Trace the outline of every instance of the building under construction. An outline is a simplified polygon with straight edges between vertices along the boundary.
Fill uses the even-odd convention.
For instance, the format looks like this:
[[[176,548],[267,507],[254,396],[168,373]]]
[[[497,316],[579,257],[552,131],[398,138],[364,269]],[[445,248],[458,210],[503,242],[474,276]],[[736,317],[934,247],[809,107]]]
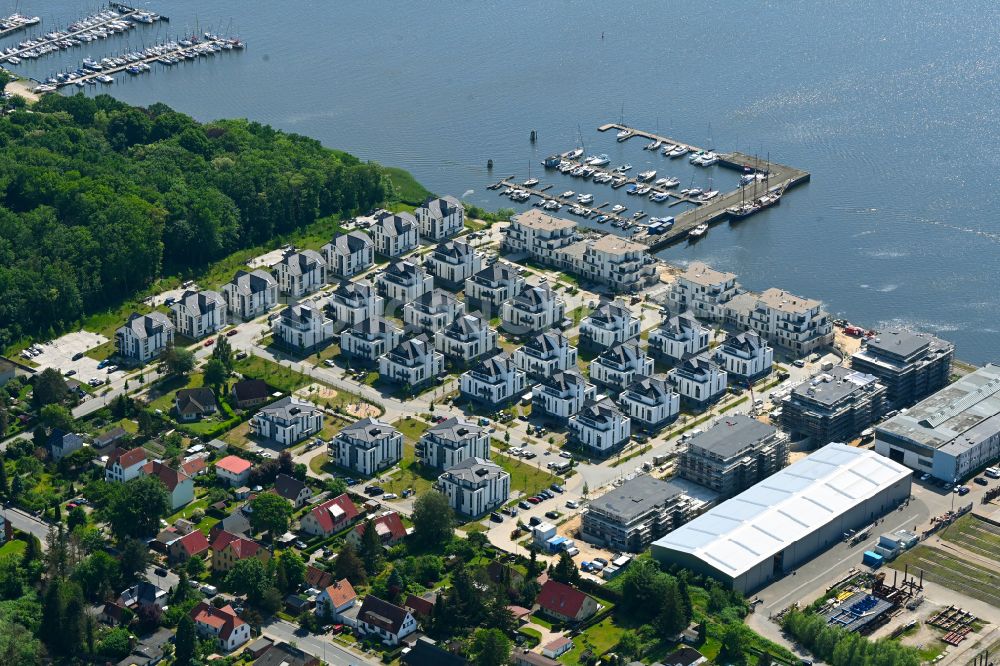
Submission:
[[[899,581],[899,571],[894,571],[891,585],[886,583],[885,573],[880,573],[874,576],[870,591],[865,589],[847,590],[837,595],[823,611],[828,623],[849,631],[867,634],[889,621],[901,608],[922,600],[923,574],[921,570],[919,578],[908,575],[908,568],[903,574],[902,581]]]

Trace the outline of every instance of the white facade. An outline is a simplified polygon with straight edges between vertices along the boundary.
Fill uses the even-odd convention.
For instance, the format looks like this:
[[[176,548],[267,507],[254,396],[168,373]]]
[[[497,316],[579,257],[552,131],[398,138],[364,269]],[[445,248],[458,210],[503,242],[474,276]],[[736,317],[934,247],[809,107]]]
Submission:
[[[460,390],[463,397],[489,404],[499,404],[508,402],[524,391],[526,384],[525,373],[516,367],[512,359],[507,354],[499,354],[483,361],[460,376]]]
[[[405,386],[416,387],[433,380],[436,376],[444,371],[444,356],[433,348],[423,335],[416,338],[404,341],[379,358],[379,373],[385,378]]]
[[[277,275],[279,289],[282,293],[295,298],[300,298],[321,288],[327,282],[326,273],[327,265],[325,259],[317,252],[313,250],[303,250],[299,252],[291,252],[285,255],[274,268]]]
[[[554,264],[559,260],[557,254],[559,250],[576,241],[575,229],[576,225],[571,221],[547,215],[536,209],[532,209],[514,216],[506,231],[502,245],[505,250],[512,253],[524,252],[541,261]]]
[[[122,357],[143,364],[160,355],[174,338],[174,325],[165,314],[155,311],[145,315],[131,314],[124,326],[117,329],[115,335],[115,344],[117,354]]]
[[[126,451],[119,448],[110,456],[105,468],[105,480],[114,483],[124,483],[136,478],[143,474],[142,468],[148,461],[143,449],[140,447]]]
[[[564,422],[582,410],[587,401],[593,401],[596,396],[596,388],[590,384],[576,371],[559,372],[550,377],[542,378],[532,391],[532,413],[548,415]]]
[[[289,396],[263,407],[250,419],[250,433],[260,437],[273,440],[282,446],[288,446],[320,431],[323,426],[323,412],[310,402]]]
[[[452,417],[428,429],[421,437],[417,447],[417,453],[423,464],[440,469],[448,469],[465,460],[472,458],[490,459],[490,447],[489,434],[481,427],[463,419]]]
[[[342,282],[331,296],[327,307],[333,312],[335,322],[339,325],[351,326],[372,318],[382,317],[384,313],[384,299],[378,295],[371,283],[366,280],[355,282]]]
[[[487,321],[474,315],[461,315],[452,324],[435,334],[434,343],[435,348],[447,357],[464,362],[470,362],[483,356],[494,353],[498,348],[498,334],[496,330],[490,327]]]
[[[215,291],[206,290],[201,292],[185,291],[180,298],[171,305],[171,318],[174,324],[176,332],[193,339],[198,339],[215,333],[223,328],[226,324],[226,302],[220,293]]]
[[[569,419],[569,427],[574,439],[582,445],[590,448],[599,454],[605,454],[625,445],[631,436],[631,423],[630,418],[622,414],[610,399],[605,399],[598,402],[588,401],[580,412]]]
[[[634,424],[653,431],[657,430],[676,418],[680,410],[680,396],[664,377],[641,377],[631,384],[619,397],[619,402],[625,414],[629,416]]]
[[[403,311],[403,320],[408,331],[421,331],[432,335],[448,326],[458,317],[465,313],[465,305],[451,294],[442,290],[435,289],[412,302],[405,305]]]
[[[590,376],[593,381],[620,391],[624,389],[639,377],[653,375],[654,360],[647,356],[642,348],[633,343],[625,343],[606,349],[590,363]]]
[[[414,214],[418,223],[421,237],[430,241],[438,241],[458,233],[464,229],[465,213],[464,208],[457,198],[450,196],[439,198],[430,198],[421,206],[415,209]]]
[[[395,214],[383,212],[378,215],[370,229],[375,245],[375,251],[387,257],[395,257],[415,249],[419,243],[419,238],[417,221],[412,214],[404,212]]]
[[[565,315],[565,302],[551,288],[544,279],[539,285],[528,285],[514,298],[503,303],[501,310],[502,326],[504,330],[516,335],[523,335],[542,331],[559,324]]]
[[[726,305],[734,297],[740,293],[740,287],[736,280],[736,274],[717,271],[698,261],[691,263],[685,272],[676,279],[669,293],[669,300],[672,310],[682,312],[690,310],[697,317],[713,321],[723,321],[727,315]]]
[[[392,426],[375,419],[365,418],[341,430],[329,445],[329,454],[332,461],[341,467],[352,470],[364,476],[372,476],[395,465],[403,458],[403,435]]]
[[[613,234],[607,234],[594,241],[581,241],[565,250],[565,266],[585,279],[609,285],[614,292],[634,292],[657,281],[656,260],[649,254],[646,246]]]
[[[737,335],[730,335],[722,345],[716,350],[716,361],[727,371],[729,381],[752,382],[770,373],[773,362],[773,349],[754,332],[747,332]]]
[[[525,282],[524,278],[512,267],[503,262],[498,261],[491,266],[483,269],[467,279],[465,283],[465,299],[491,317],[498,313],[504,302],[515,297],[524,288]]]
[[[822,303],[816,300],[799,297],[782,290],[773,288],[764,291],[757,297],[752,310],[748,313],[741,309],[730,313],[730,319],[735,323],[753,330],[770,343],[801,355],[812,353],[815,349],[831,345],[833,341],[833,326],[831,317],[822,307]]]
[[[278,303],[278,284],[274,277],[266,271],[258,269],[250,272],[237,271],[233,280],[222,286],[222,295],[228,306],[229,312],[233,317],[248,320],[264,314]]]
[[[471,458],[461,462],[447,470],[439,476],[438,483],[453,509],[458,513],[470,517],[478,517],[503,505],[508,499],[510,492],[510,475],[499,465],[480,458]]]
[[[435,278],[437,283],[455,289],[462,287],[467,279],[482,270],[483,264],[483,257],[468,244],[460,240],[452,240],[438,244],[425,260],[425,266]]]
[[[409,261],[398,261],[390,263],[375,279],[377,289],[380,294],[391,303],[404,304],[413,302],[425,294],[434,290],[434,278],[419,264]]]
[[[673,364],[701,353],[709,348],[711,331],[701,324],[691,312],[684,312],[665,321],[656,329],[651,332],[648,341],[650,354],[667,362]]]
[[[725,392],[728,379],[726,371],[713,362],[705,355],[700,355],[686,360],[668,372],[668,379],[675,387],[685,404],[696,409],[701,409],[722,397]]]
[[[532,336],[519,348],[514,352],[513,357],[516,365],[530,377],[536,378],[550,377],[560,371],[568,371],[577,367],[578,351],[576,347],[572,346],[567,338],[558,331],[546,331]]]
[[[401,343],[403,333],[401,329],[392,322],[383,318],[379,317],[365,320],[351,327],[345,328],[340,335],[340,341],[341,353],[347,356],[370,362],[377,362],[378,358]]]
[[[274,338],[286,346],[302,352],[312,350],[331,341],[334,336],[334,324],[332,320],[325,316],[324,311],[311,301],[304,301],[298,304],[287,307],[281,312],[279,317],[273,320],[272,327]]]
[[[641,322],[622,301],[618,301],[602,304],[582,321],[580,327],[580,340],[599,347],[607,348],[638,338],[641,332]]]
[[[368,269],[374,262],[374,243],[368,235],[360,231],[355,230],[335,237],[332,241],[321,248],[321,253],[326,262],[328,274],[343,278],[349,278]]]

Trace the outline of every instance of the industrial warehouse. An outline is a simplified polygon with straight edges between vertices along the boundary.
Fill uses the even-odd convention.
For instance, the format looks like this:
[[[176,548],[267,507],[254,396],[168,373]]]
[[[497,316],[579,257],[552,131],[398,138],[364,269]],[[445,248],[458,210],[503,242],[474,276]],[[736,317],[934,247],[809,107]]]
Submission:
[[[828,445],[752,487],[654,542],[651,548],[653,556],[664,564],[676,564],[716,578],[731,588],[744,593],[753,591],[791,571],[832,545],[841,541],[847,532],[867,525],[910,497],[911,470],[871,451],[836,443]]]

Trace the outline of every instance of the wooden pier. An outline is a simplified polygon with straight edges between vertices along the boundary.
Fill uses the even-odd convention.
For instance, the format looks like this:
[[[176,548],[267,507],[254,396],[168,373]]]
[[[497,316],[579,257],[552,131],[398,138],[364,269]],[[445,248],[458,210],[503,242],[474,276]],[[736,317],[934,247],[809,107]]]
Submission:
[[[60,33],[60,37],[53,39],[44,39],[36,40],[34,45],[0,56],[0,63],[8,62],[12,58],[22,59],[23,54],[45,47],[55,45],[63,41],[99,28],[116,21],[126,20],[130,17],[140,12],[140,10],[122,5],[112,5],[120,14],[94,23],[86,27],[70,32],[64,32],[59,30],[53,31]],[[65,51],[63,47],[58,47],[57,51]]]

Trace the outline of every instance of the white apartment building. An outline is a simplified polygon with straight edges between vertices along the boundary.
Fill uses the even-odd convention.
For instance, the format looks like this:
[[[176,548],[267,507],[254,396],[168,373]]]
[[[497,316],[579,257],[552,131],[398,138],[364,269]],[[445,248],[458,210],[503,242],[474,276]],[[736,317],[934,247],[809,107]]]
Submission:
[[[510,475],[499,465],[480,458],[470,458],[459,463],[444,472],[438,479],[438,484],[453,509],[459,514],[470,517],[479,517],[502,506],[508,499],[510,492]]]
[[[342,429],[329,444],[329,455],[332,462],[344,468],[352,470],[364,476],[372,476],[395,465],[402,460],[403,448],[403,435],[393,427],[376,419],[366,418]]]
[[[624,390],[640,376],[648,376],[653,374],[654,362],[652,358],[648,357],[643,349],[634,343],[626,343],[617,345],[606,349],[590,363],[590,377],[593,382],[620,391]]]
[[[105,481],[115,483],[124,483],[138,477],[143,474],[143,468],[148,462],[145,450],[141,446],[128,450],[117,448],[109,457],[105,465]]]
[[[465,286],[465,297],[471,308],[479,310],[490,317],[499,312],[501,307],[504,302],[515,297],[524,288],[525,280],[514,268],[505,262],[498,261],[466,279]]]
[[[403,318],[405,326],[408,331],[421,331],[432,335],[448,326],[458,317],[465,313],[465,306],[454,295],[439,289],[434,290],[405,305],[403,309]]]
[[[648,348],[650,355],[671,365],[706,351],[710,344],[711,330],[701,324],[689,310],[683,313],[671,317],[650,333],[648,341]]]
[[[453,290],[457,290],[464,286],[465,281],[484,268],[482,255],[477,252],[466,242],[459,240],[450,240],[438,244],[427,257],[424,265],[435,278],[438,285]]]
[[[742,291],[734,273],[716,271],[700,261],[690,263],[684,273],[677,278],[668,295],[670,306],[673,311],[680,312],[690,311],[696,316],[702,319],[720,322],[725,320],[727,316],[726,307],[730,300]]]
[[[633,424],[651,432],[656,432],[676,418],[680,410],[680,396],[664,376],[638,377],[619,397],[619,403],[625,414],[631,418]]]
[[[375,245],[375,251],[382,255],[389,257],[396,257],[415,249],[419,243],[419,237],[417,221],[413,215],[407,212],[395,213],[382,212],[377,215],[370,229]]]
[[[558,371],[552,375],[542,378],[532,391],[532,413],[545,415],[565,423],[570,417],[576,414],[583,408],[587,401],[593,401],[596,396],[596,388],[585,380],[576,370],[566,371]]]
[[[340,343],[341,353],[347,357],[369,363],[377,363],[379,357],[397,346],[402,340],[403,331],[394,323],[381,317],[373,317],[365,320],[343,330],[340,335]]]
[[[140,364],[144,364],[161,354],[167,346],[174,338],[174,325],[167,316],[155,311],[145,315],[135,313],[131,314],[124,325],[116,330],[115,337],[116,352],[121,357]]]
[[[370,236],[360,231],[354,230],[347,233],[338,235],[321,248],[321,253],[326,262],[328,274],[342,278],[349,278],[366,270],[374,264],[374,243]]]
[[[281,342],[285,346],[301,352],[308,352],[316,349],[332,340],[334,336],[334,322],[326,316],[322,309],[310,301],[305,301],[289,306],[283,309],[278,317],[272,321],[272,329],[275,340]]]
[[[565,315],[565,301],[552,290],[547,281],[544,280],[537,285],[526,285],[518,295],[504,303],[501,308],[501,324],[505,331],[517,335],[525,335],[545,330],[560,323]]]
[[[278,303],[278,284],[274,277],[267,271],[257,269],[247,272],[242,270],[237,271],[233,280],[222,286],[222,293],[231,315],[244,320],[249,320],[264,314]]]
[[[491,405],[507,403],[519,396],[526,388],[526,377],[524,372],[517,368],[513,361],[505,352],[484,360],[460,376],[460,391],[463,397]]]
[[[536,379],[551,376],[557,372],[577,368],[578,351],[560,331],[546,331],[530,336],[523,345],[514,352],[513,357],[516,365],[530,377]]]
[[[722,397],[725,392],[728,378],[726,371],[710,359],[706,353],[688,359],[682,362],[668,372],[668,379],[674,386],[681,397],[683,404],[694,410],[702,410]]]
[[[399,307],[413,301],[434,290],[434,278],[423,267],[416,263],[408,260],[392,262],[376,277],[375,281],[378,292],[393,305]]]
[[[300,298],[321,288],[326,282],[326,260],[316,251],[307,249],[299,252],[289,252],[275,265],[274,269],[277,275],[280,292],[294,298]]]
[[[309,436],[319,432],[323,426],[323,413],[312,402],[289,396],[260,408],[250,420],[250,432],[259,437],[272,440],[283,446],[288,446],[296,443]]]
[[[216,333],[226,325],[226,301],[219,292],[209,290],[201,291],[194,291],[188,290],[183,293],[180,298],[171,305],[171,318],[174,324],[176,332],[189,338],[198,339]]]
[[[607,234],[595,241],[581,241],[566,249],[567,267],[587,279],[610,286],[612,290],[617,293],[637,291],[657,281],[656,261],[648,252],[646,246],[613,234]]]
[[[487,321],[477,316],[465,314],[459,317],[447,327],[434,335],[434,347],[449,359],[467,363],[495,352],[498,348],[498,334],[496,330],[490,327]]]
[[[431,241],[438,241],[458,233],[464,229],[465,213],[464,208],[460,201],[451,195],[439,198],[428,198],[423,205],[415,209],[414,214],[419,226],[419,231],[422,238]]]
[[[561,262],[557,251],[576,241],[575,225],[572,221],[548,215],[535,208],[516,215],[512,219],[503,239],[502,248],[505,252],[512,253],[524,252],[542,262],[556,265]]]
[[[580,411],[569,419],[568,426],[573,438],[582,445],[590,448],[599,455],[606,455],[623,446],[629,441],[631,434],[631,423],[630,418],[622,414],[614,403],[609,398],[597,402],[589,400]]]
[[[341,283],[330,297],[327,307],[333,315],[336,323],[340,325],[352,326],[365,320],[384,316],[384,299],[378,295],[371,283],[366,280],[355,282],[346,281]]]
[[[422,435],[417,445],[417,454],[423,464],[440,469],[448,469],[465,460],[472,458],[490,459],[490,446],[489,435],[484,428],[460,418],[452,417],[433,426]]]
[[[819,348],[829,347],[833,342],[833,324],[830,315],[823,309],[821,301],[799,297],[780,289],[772,288],[766,290],[752,300],[749,294],[729,307],[728,319],[731,324],[740,328],[753,330],[771,344],[788,350],[799,356],[807,355]]]
[[[729,335],[723,344],[716,349],[715,359],[727,372],[729,381],[742,384],[752,383],[770,373],[773,365],[773,350],[756,332],[748,331],[735,335]]]
[[[641,331],[641,322],[622,301],[614,301],[602,303],[580,323],[580,344],[594,347],[607,348],[639,338]]]
[[[426,337],[422,335],[409,340],[405,340],[379,358],[379,372],[381,376],[404,386],[416,387],[431,381],[438,375],[444,371],[444,356],[433,348]]]

